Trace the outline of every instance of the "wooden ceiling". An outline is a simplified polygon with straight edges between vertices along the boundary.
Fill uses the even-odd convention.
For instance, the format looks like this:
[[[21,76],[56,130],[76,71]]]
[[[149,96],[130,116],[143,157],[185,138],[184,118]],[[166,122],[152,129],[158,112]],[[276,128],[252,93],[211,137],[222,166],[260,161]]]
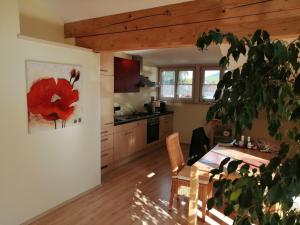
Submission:
[[[179,47],[194,45],[197,38],[202,33],[211,29],[217,28],[227,32],[232,32],[240,36],[247,36],[254,32],[258,28],[267,30],[275,38],[285,38],[298,37],[300,33],[300,0],[199,0],[182,3],[115,15],[102,17],[69,23],[65,23],[65,37],[76,37],[76,45],[93,49],[96,51],[114,51],[144,49],[158,48]]]

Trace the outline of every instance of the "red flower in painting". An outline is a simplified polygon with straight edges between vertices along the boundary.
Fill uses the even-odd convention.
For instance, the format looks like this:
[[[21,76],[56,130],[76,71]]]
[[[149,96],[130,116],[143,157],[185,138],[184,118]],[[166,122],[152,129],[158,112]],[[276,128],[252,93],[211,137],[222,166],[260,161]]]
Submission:
[[[78,90],[73,90],[73,86],[65,79],[58,79],[57,81],[53,78],[45,78],[38,80],[32,85],[30,90],[27,95],[28,111],[34,114],[39,114],[45,119],[51,121],[55,121],[59,119],[66,120],[73,114],[74,110],[74,106],[70,106],[79,100],[79,95]]]

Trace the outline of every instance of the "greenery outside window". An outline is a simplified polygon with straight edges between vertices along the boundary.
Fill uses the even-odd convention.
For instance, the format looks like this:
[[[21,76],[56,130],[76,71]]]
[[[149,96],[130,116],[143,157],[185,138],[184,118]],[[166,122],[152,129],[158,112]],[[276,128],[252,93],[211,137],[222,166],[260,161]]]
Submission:
[[[202,71],[202,75],[201,77],[202,82],[200,82],[200,101],[214,101],[214,94],[217,88],[217,85],[221,79],[222,75],[222,70],[216,67],[214,68],[207,67],[203,67],[201,71]]]

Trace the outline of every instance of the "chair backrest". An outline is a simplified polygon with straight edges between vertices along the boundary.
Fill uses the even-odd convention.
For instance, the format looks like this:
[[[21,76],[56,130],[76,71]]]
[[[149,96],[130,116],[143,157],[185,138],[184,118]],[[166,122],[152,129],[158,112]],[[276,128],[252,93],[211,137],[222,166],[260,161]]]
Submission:
[[[181,147],[180,144],[179,138],[179,134],[178,133],[174,133],[172,134],[166,138],[166,144],[170,162],[171,164],[172,173],[175,175],[177,175],[180,170],[184,167],[184,160]]]
[[[191,165],[193,164],[206,154],[209,150],[210,141],[208,137],[206,135],[203,127],[201,127],[193,130],[191,142],[190,147],[189,156],[188,160],[187,165]]]

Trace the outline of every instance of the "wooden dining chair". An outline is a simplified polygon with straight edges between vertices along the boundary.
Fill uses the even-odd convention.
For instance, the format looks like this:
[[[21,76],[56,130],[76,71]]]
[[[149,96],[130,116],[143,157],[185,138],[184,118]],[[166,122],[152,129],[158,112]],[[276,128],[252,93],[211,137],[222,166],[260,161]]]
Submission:
[[[171,210],[173,206],[173,200],[175,193],[178,198],[178,191],[181,186],[190,187],[190,166],[185,165],[181,147],[179,139],[179,133],[174,133],[166,138],[166,144],[170,162],[172,171],[172,177],[171,190],[169,204],[169,210]],[[202,207],[203,219],[205,216],[205,212],[207,197],[209,180],[208,173],[206,177],[200,178],[199,185],[199,196],[202,202]]]

